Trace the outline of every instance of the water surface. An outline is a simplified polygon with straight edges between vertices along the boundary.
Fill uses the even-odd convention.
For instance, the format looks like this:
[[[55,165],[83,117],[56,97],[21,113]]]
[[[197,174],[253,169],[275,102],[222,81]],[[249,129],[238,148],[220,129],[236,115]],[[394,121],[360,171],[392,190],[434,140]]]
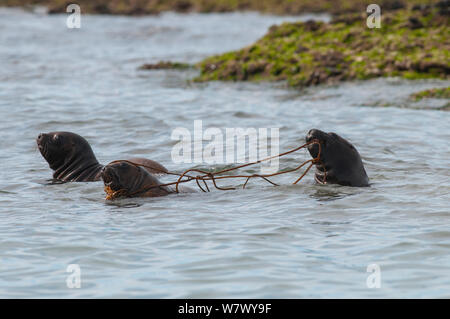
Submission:
[[[196,71],[138,71],[140,64],[165,60],[196,62],[209,55],[240,48],[250,44],[265,33],[270,25],[299,18],[261,15],[251,13],[178,15],[170,13],[152,17],[82,16],[82,29],[70,30],[65,27],[65,15],[45,15],[2,9],[0,13],[0,215],[0,297],[13,297],[142,297],[159,298],[234,297],[238,298],[371,297],[450,297],[449,164],[449,113],[438,109],[443,103],[437,100],[412,104],[408,94],[427,88],[448,86],[449,82],[434,80],[413,82],[394,78],[312,88],[302,91],[288,89],[281,83],[190,83]],[[45,185],[52,173],[34,143],[38,133],[60,130],[75,131],[88,139],[101,163],[132,156],[143,156],[159,161],[171,170],[179,172],[194,165],[173,163],[171,133],[177,127],[193,128],[194,120],[203,120],[204,127],[280,128],[280,152],[303,144],[305,133],[312,128],[334,131],[351,141],[361,153],[372,184],[370,188],[314,185],[312,172],[297,186],[290,185],[299,174],[285,175],[273,180],[283,185],[277,188],[256,179],[244,190],[176,195],[160,198],[123,200],[112,204],[105,201],[102,183],[76,183]],[[369,289],[366,284],[368,264],[378,264],[381,269],[381,289]],[[81,266],[81,289],[69,289],[66,284],[68,264]],[[282,167],[292,167],[309,158],[305,151],[289,156],[281,162]]]

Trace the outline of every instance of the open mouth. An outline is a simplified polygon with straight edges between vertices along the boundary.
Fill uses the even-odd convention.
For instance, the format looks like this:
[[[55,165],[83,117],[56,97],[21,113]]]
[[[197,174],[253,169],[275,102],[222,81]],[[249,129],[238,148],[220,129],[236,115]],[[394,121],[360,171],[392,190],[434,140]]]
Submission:
[[[103,178],[104,185],[114,191],[116,191],[120,189],[121,188],[118,182],[117,183],[118,179],[117,176],[111,168],[105,167],[101,174],[102,180]]]
[[[102,178],[104,183],[104,190],[106,194],[106,199],[108,200],[112,200],[123,197],[128,197],[128,192],[127,190],[122,188],[119,182],[119,180],[113,168],[107,167],[105,167],[102,172],[101,175]]]

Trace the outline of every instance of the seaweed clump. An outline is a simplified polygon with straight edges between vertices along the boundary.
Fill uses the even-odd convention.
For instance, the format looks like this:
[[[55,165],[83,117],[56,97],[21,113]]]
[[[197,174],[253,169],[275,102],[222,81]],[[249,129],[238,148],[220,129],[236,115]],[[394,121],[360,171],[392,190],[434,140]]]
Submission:
[[[381,28],[369,29],[366,24],[367,14],[349,14],[337,16],[329,23],[314,21],[287,23],[271,27],[266,35],[252,45],[237,51],[230,52],[205,59],[198,64],[202,73],[194,80],[201,81],[219,80],[234,81],[286,80],[291,86],[306,86],[358,79],[366,79],[384,76],[399,76],[410,79],[427,78],[449,78],[450,72],[449,11],[450,1],[445,1],[435,5],[414,6],[409,9],[402,9],[382,15]]]
[[[411,95],[411,98],[417,101],[421,100],[425,98],[449,99],[450,99],[450,87],[445,87],[447,88],[440,88],[430,89],[418,92]]]
[[[191,65],[184,63],[175,62],[167,61],[160,61],[156,63],[146,64],[145,64],[139,67],[140,70],[153,70],[172,69],[186,69],[191,67]]]

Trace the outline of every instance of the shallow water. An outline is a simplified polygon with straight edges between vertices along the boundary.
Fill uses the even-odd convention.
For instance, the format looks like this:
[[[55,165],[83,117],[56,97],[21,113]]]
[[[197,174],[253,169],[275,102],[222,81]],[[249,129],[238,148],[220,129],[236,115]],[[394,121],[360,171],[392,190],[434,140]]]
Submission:
[[[136,68],[144,63],[166,60],[195,62],[206,56],[242,47],[262,36],[270,25],[298,18],[266,16],[249,13],[190,15],[167,14],[140,18],[97,16],[82,17],[82,29],[70,30],[65,27],[65,15],[50,16],[2,9],[0,13],[0,181],[0,297],[145,297],[160,298],[183,297],[290,297],[450,297],[449,132],[450,112],[435,110],[444,104],[439,100],[417,103],[408,101],[409,94],[426,88],[448,86],[448,81],[408,81],[396,79],[384,79],[297,91],[285,88],[282,84],[217,83],[197,84],[188,82],[196,71],[140,71]],[[362,155],[372,186],[368,188],[314,185],[312,171],[296,186],[289,185],[299,174],[284,175],[275,180],[284,186],[276,187],[254,180],[245,190],[175,195],[162,198],[124,200],[111,203],[105,202],[102,183],[75,183],[45,185],[52,173],[34,144],[38,133],[59,130],[74,131],[88,138],[101,164],[130,156],[143,156],[159,161],[173,171],[183,171],[194,164],[173,164],[171,132],[177,127],[193,128],[194,120],[203,120],[203,127],[231,127],[280,128],[280,152],[300,145],[310,127],[334,131],[351,141]],[[68,264],[79,264],[81,271],[81,289],[69,289],[66,284]],[[381,288],[369,289],[366,284],[368,264],[378,264],[381,270]],[[309,157],[304,151],[281,160],[281,167],[292,167]]]

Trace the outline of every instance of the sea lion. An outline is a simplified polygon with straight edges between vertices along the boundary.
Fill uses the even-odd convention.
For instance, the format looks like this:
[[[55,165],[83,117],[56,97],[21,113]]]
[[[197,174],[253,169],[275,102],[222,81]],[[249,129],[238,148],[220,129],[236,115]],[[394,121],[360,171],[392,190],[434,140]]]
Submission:
[[[48,133],[40,133],[36,140],[40,152],[53,171],[53,178],[62,181],[74,181],[78,182],[97,181],[101,180],[101,172],[104,166],[98,162],[87,140],[77,134],[70,132],[52,132]],[[167,169],[160,164],[154,161],[142,158],[132,158],[128,160],[139,165],[144,165],[145,169],[154,174],[162,174],[167,173]]]
[[[103,167],[101,174],[105,187],[105,191],[107,195],[106,199],[114,199],[120,197],[153,197],[164,196],[175,192],[172,188],[165,186],[159,186],[161,184],[157,178],[142,167],[138,165],[135,165],[127,161],[115,161]]]
[[[335,133],[328,133],[315,129],[311,129],[306,136],[306,143],[315,140],[320,143],[320,159],[315,164],[316,168],[315,177],[315,181],[320,184],[338,184],[348,186],[357,186],[355,187],[369,186],[369,179],[364,168],[360,155],[354,146],[349,142]],[[315,159],[319,154],[319,145],[315,143],[308,145],[308,150],[311,156]]]

